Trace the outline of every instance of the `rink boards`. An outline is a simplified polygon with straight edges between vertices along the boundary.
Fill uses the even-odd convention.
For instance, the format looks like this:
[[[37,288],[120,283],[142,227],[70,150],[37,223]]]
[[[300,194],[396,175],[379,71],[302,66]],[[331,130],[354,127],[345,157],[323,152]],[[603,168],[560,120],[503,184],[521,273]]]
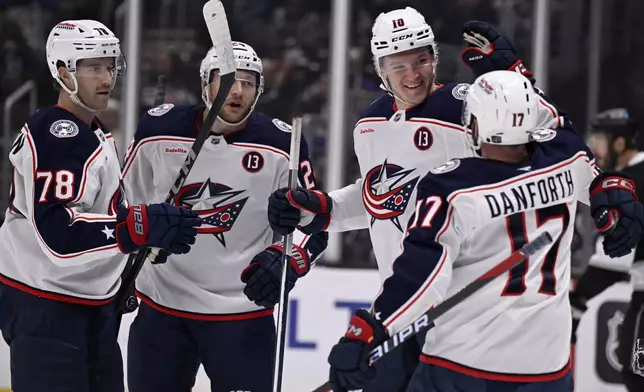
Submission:
[[[358,270],[317,267],[298,283],[291,296],[285,368],[284,392],[305,392],[313,389],[324,382],[328,374],[326,359],[330,349],[344,333],[353,310],[360,307],[367,307],[379,288],[379,278],[376,270]],[[628,284],[622,283],[614,286],[589,303],[589,309],[578,330],[579,346],[576,353],[575,382],[577,391],[610,392],[626,392],[625,388],[617,384],[619,375],[619,364],[614,353],[615,344],[615,330],[630,294]],[[10,384],[8,349],[0,340],[0,392],[8,392]],[[193,392],[210,392],[208,379],[201,368]],[[133,315],[124,318],[119,339],[123,349],[127,344],[127,334]],[[127,351],[123,350],[124,359]]]

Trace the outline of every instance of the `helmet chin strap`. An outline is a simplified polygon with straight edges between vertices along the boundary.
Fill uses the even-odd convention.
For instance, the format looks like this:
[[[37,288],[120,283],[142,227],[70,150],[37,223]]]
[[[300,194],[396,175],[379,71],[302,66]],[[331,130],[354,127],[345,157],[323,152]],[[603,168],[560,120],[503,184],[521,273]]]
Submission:
[[[71,79],[74,86],[74,91],[70,90],[62,81],[59,76],[57,79],[57,81],[62,88],[69,94],[71,99],[73,103],[79,106],[85,110],[91,113],[96,113],[99,109],[94,109],[85,104],[81,100],[78,96],[78,85],[77,80],[73,72],[69,73]]]

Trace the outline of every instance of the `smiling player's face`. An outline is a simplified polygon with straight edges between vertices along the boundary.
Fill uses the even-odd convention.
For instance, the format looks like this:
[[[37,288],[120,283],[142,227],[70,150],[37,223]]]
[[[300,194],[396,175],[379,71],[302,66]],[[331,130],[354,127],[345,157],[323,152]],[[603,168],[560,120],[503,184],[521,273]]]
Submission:
[[[387,56],[382,59],[382,73],[387,79],[395,97],[403,101],[408,104],[415,105],[421,103],[428,95],[434,81],[435,71],[434,73],[435,65],[434,58],[426,48],[421,48]]]

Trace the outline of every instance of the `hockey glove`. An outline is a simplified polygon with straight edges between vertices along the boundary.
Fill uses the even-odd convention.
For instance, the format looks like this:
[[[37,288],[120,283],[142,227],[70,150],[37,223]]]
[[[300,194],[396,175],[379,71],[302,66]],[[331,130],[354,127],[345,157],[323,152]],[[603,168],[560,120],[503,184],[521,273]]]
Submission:
[[[470,67],[477,77],[489,72],[497,70],[508,70],[521,73],[531,81],[534,86],[535,81],[532,72],[528,71],[522,62],[517,56],[514,46],[509,39],[499,34],[497,30],[488,23],[479,21],[467,21],[463,27],[463,38],[468,43],[468,47],[462,52],[462,59],[468,67]]]
[[[188,253],[191,245],[195,243],[197,232],[197,227],[201,225],[201,220],[194,211],[164,203],[160,204],[141,205],[119,209],[117,214],[116,241],[122,253],[131,253],[144,246],[166,249],[171,253],[178,254]]]
[[[613,258],[623,256],[629,253],[638,243],[644,227],[644,209],[635,192],[635,183],[626,173],[604,172],[594,179],[590,187],[590,195],[591,213],[598,231],[604,235],[603,245],[604,253]]]
[[[325,230],[329,224],[332,207],[332,200],[327,193],[320,191],[313,191],[298,187],[294,192],[288,188],[283,188],[276,191],[269,197],[268,216],[269,223],[274,232],[280,235],[285,235],[291,233],[297,228],[306,234],[313,234]]]
[[[243,291],[249,300],[260,306],[270,308],[280,301],[280,290],[284,248],[280,245],[272,245],[254,257],[250,264],[242,271],[241,280],[246,285]],[[290,262],[290,267],[287,273],[286,285],[285,289],[287,293],[291,291],[299,278],[307,274],[310,269],[311,263],[309,255],[303,248],[293,245],[292,257],[288,258]]]
[[[388,334],[384,326],[365,309],[358,309],[350,321],[349,327],[345,335],[332,349],[329,355],[330,373],[329,380],[334,392],[343,392],[362,389],[371,380],[376,376],[376,369],[369,364],[369,352],[375,347],[388,339]]]

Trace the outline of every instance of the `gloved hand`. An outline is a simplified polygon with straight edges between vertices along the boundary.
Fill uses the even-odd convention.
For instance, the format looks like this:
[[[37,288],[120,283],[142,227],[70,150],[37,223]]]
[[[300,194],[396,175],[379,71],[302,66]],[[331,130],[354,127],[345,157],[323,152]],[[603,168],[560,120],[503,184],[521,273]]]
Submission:
[[[614,258],[626,255],[639,243],[644,226],[644,209],[635,192],[635,184],[631,178],[624,173],[610,172],[604,172],[594,179],[590,187],[590,195],[591,213],[598,231],[604,235],[603,246],[604,252],[609,256]]]
[[[576,344],[576,331],[579,325],[580,320],[584,313],[587,309],[586,302],[585,298],[584,298],[572,290],[569,294],[569,298],[571,306],[572,314],[572,325],[571,344],[574,345]]]
[[[343,392],[362,389],[376,374],[375,368],[371,367],[369,363],[369,352],[375,347],[388,339],[388,334],[384,326],[365,309],[358,309],[350,321],[349,327],[345,335],[332,349],[327,360],[331,366],[329,380],[334,392]]]
[[[281,245],[272,245],[255,256],[249,265],[242,271],[241,280],[246,285],[243,291],[249,300],[254,302],[256,305],[270,308],[280,301],[280,291],[284,249]],[[306,250],[298,246],[294,245],[292,255],[289,257],[290,267],[287,273],[286,285],[285,289],[287,293],[291,291],[299,278],[307,274],[311,266],[310,258]]]
[[[126,208],[120,208],[117,214],[116,241],[122,253],[131,253],[144,246],[165,249],[174,254],[181,254],[188,253],[191,245],[195,243],[197,232],[197,227],[201,225],[201,220],[194,211],[164,203],[159,204],[141,205]]]
[[[463,38],[468,43],[468,47],[462,52],[462,59],[468,67],[470,67],[477,77],[489,72],[497,70],[509,70],[521,73],[531,81],[534,86],[535,81],[532,72],[528,71],[522,62],[517,56],[515,48],[508,38],[501,35],[496,29],[486,22],[476,21],[467,21],[463,27]]]
[[[285,235],[291,233],[297,228],[306,234],[313,234],[325,230],[330,220],[330,215],[332,208],[332,200],[327,193],[320,191],[313,191],[298,187],[294,192],[287,188],[282,188],[276,191],[269,197],[268,216],[269,223],[274,232],[280,235]],[[311,215],[311,219],[302,220],[302,210]]]

